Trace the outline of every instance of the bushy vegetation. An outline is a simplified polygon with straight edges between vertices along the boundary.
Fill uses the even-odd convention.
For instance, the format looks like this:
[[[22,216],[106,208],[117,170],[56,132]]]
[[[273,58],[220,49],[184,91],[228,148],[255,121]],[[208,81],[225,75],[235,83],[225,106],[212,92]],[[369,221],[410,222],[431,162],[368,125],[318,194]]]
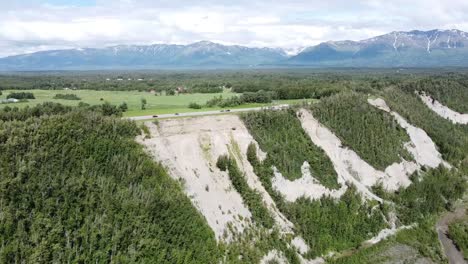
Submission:
[[[433,215],[421,220],[412,228],[401,231],[397,233],[394,239],[396,242],[408,245],[417,250],[419,254],[425,257],[429,258],[437,263],[444,263],[446,260],[446,258],[440,243],[437,233],[435,229],[435,224],[437,216]]]
[[[274,221],[267,208],[263,203],[261,195],[258,191],[255,191],[250,188],[243,174],[240,170],[235,159],[236,158],[230,158],[224,155],[223,155],[218,158],[217,165],[221,170],[227,170],[231,181],[233,185],[236,190],[241,196],[244,202],[247,206],[252,214],[253,220],[257,223],[269,229],[273,227]]]
[[[200,109],[203,107],[199,104],[194,102],[190,102],[192,103],[189,103],[188,107],[192,109]]]
[[[350,187],[342,197],[338,200],[328,197],[323,197],[319,200],[314,201],[303,198],[298,199],[295,203],[288,204],[286,211],[286,215],[296,226],[311,249],[308,257],[316,257],[331,251],[335,252],[360,246],[362,242],[370,238],[382,229],[386,227],[382,214],[379,209],[373,209],[369,204],[363,203],[362,199],[354,187]]]
[[[34,95],[33,93],[25,92],[14,92],[16,93],[11,93],[7,95],[7,99],[16,99],[20,100],[25,99],[35,99]]]
[[[463,174],[459,172],[450,170],[440,166],[439,168],[422,173],[413,175],[412,179],[413,183],[404,190],[400,190],[398,195],[395,195],[393,199],[397,207],[398,217],[403,224],[409,224],[421,221],[431,216],[450,208],[452,202],[462,197],[466,187],[466,179],[463,178]]]
[[[141,146],[134,142],[134,137],[141,132],[134,123],[114,118],[86,108],[72,108],[49,104],[30,109],[18,110],[0,110],[0,202],[1,206],[0,229],[0,263],[188,263],[217,263],[220,256],[213,233],[204,220],[178,186],[167,174],[163,168],[144,153]]]
[[[188,88],[188,92],[191,93],[219,93],[223,92],[223,88],[220,84],[216,83],[213,83],[207,82],[205,83],[197,83],[192,86],[193,87]]]
[[[310,109],[318,120],[329,128],[340,138],[344,145],[349,147],[353,150],[363,159],[378,169],[383,170],[390,165],[396,162],[400,162],[402,157],[409,161],[413,159],[404,147],[404,143],[409,142],[410,140],[404,129],[399,126],[393,116],[370,105],[367,101],[367,96],[357,93],[341,93],[336,95],[323,99],[318,103],[311,105]]]
[[[231,107],[241,105],[239,104],[243,104],[238,96],[232,96],[228,98],[223,98],[223,96],[221,94],[220,96],[216,96],[206,102],[206,107],[216,107],[216,106],[225,108],[226,107]]]
[[[271,103],[274,98],[276,97],[274,92],[269,92],[261,90],[257,92],[246,92],[239,96],[232,96],[227,98],[223,98],[222,95],[213,98],[206,103],[206,107],[212,107],[216,106],[225,108],[226,107],[231,107],[238,106],[243,104],[252,103]]]
[[[456,245],[458,249],[462,251],[464,258],[468,260],[468,220],[466,216],[465,218],[459,221],[450,224],[449,227],[449,235]]]
[[[216,165],[221,171],[227,171],[229,164],[229,159],[228,155],[222,155],[218,157]]]
[[[54,99],[71,100],[80,100],[82,99],[75,94],[56,94],[54,97]]]
[[[244,103],[271,103],[273,99],[276,99],[277,97],[275,92],[269,91],[259,90],[261,91],[253,92],[245,92],[241,95],[240,100]]]
[[[437,233],[433,230],[434,222],[432,218],[410,229],[403,229],[393,236],[377,244],[369,246],[364,246],[356,250],[346,252],[345,254],[329,258],[326,263],[335,264],[365,264],[388,263],[400,262],[403,263],[418,263],[424,258],[429,258],[437,263],[446,263],[445,258],[441,248],[437,237]]]
[[[241,116],[243,120],[252,135],[259,144],[263,150],[267,152],[271,165],[276,166],[281,173],[287,178],[291,180],[297,179],[302,177],[301,167],[306,160],[309,164],[312,175],[328,188],[335,189],[339,188],[336,173],[330,160],[322,150],[313,144],[311,140],[302,128],[300,122],[296,116],[294,110],[283,110],[279,111],[263,111],[246,113]]]

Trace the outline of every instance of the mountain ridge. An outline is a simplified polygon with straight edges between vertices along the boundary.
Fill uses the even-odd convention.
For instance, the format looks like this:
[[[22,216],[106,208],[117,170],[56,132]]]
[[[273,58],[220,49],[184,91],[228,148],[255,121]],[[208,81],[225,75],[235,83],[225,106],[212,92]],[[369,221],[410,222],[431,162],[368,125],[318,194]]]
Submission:
[[[435,29],[427,31],[414,30],[410,31],[394,31],[389,33],[358,41],[349,40],[329,41],[298,49],[286,49],[263,47],[249,47],[238,45],[225,45],[209,41],[200,41],[185,45],[177,44],[119,45],[102,48],[84,48],[43,51],[0,58],[0,70],[39,70],[82,69],[181,68],[192,68],[197,67],[220,68],[231,67],[236,68],[274,66],[290,67],[299,66],[324,67],[435,67],[450,66],[461,67],[468,66],[468,33],[456,29],[446,30]]]

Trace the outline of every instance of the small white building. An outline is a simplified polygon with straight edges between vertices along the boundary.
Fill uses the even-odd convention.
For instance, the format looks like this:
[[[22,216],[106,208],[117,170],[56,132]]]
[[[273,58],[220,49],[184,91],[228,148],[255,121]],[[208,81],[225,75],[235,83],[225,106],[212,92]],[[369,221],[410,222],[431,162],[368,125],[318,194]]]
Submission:
[[[20,100],[13,98],[8,98],[10,99],[0,100],[0,103],[18,103]]]

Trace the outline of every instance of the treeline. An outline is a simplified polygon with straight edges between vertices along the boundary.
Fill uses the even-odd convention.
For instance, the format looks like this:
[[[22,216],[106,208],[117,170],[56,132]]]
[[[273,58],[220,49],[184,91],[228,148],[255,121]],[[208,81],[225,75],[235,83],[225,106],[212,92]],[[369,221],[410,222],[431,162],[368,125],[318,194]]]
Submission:
[[[380,74],[364,72],[316,72],[309,70],[279,71],[226,71],[184,72],[150,73],[130,72],[126,73],[110,72],[71,73],[42,75],[38,74],[6,75],[0,75],[0,90],[15,89],[21,90],[32,89],[63,90],[63,89],[116,90],[124,91],[128,90],[149,91],[172,93],[180,87],[184,92],[193,93],[220,93],[226,88],[238,93],[265,91],[274,92],[276,99],[289,99],[322,98],[344,90],[357,90],[362,91],[381,88],[391,84],[399,83],[403,78],[399,76],[385,77]]]
[[[35,97],[33,93],[27,92],[14,92],[16,93],[11,93],[7,95],[7,99],[16,99],[20,100],[27,99],[35,99]]]
[[[241,116],[250,133],[260,145],[263,150],[267,152],[271,165],[276,166],[285,178],[292,180],[297,179],[302,177],[301,166],[307,161],[310,165],[311,174],[323,185],[331,189],[338,189],[339,185],[337,181],[337,176],[330,159],[326,155],[323,150],[316,146],[302,128],[301,124],[295,113],[292,109],[277,111],[261,111],[245,113]]]
[[[75,108],[56,103],[47,102],[42,104],[31,107],[27,106],[23,108],[14,107],[6,106],[2,109],[0,109],[0,120],[7,121],[25,121],[32,117],[40,117],[46,115],[59,115],[64,114],[70,112]],[[122,113],[122,105],[118,107],[107,103],[100,105],[95,105],[91,106],[87,104],[80,102],[78,108],[76,109],[85,110],[106,116],[112,116],[121,117]]]
[[[223,87],[229,88],[231,86],[228,84],[223,85],[216,83],[207,82],[205,83],[197,83],[188,88],[187,89],[189,93],[219,93],[223,92]]]
[[[72,100],[80,100],[82,99],[75,94],[57,94],[52,98],[55,99]]]
[[[345,90],[348,86],[340,82],[334,83],[323,81],[299,80],[294,81],[286,82],[281,82],[277,84],[267,85],[261,83],[259,84],[251,83],[240,86],[234,86],[231,90],[238,93],[253,92],[257,92],[263,90],[267,90],[273,92],[275,95],[276,99],[297,99],[312,98],[319,99],[339,92]]]
[[[206,107],[212,107],[216,106],[225,108],[230,107],[238,106],[243,104],[256,103],[272,103],[273,99],[277,99],[276,94],[273,92],[265,91],[261,90],[256,92],[246,92],[239,96],[232,96],[228,98],[224,98],[221,96],[216,96],[206,102]]]
[[[213,233],[204,220],[184,194],[178,184],[169,177],[162,166],[154,162],[133,139],[140,133],[135,123],[106,116],[102,113],[83,108],[72,108],[50,103],[33,108],[0,110],[0,173],[1,177],[0,192],[1,215],[0,220],[0,263],[204,263],[218,263],[221,256]]]
[[[410,141],[409,137],[404,129],[400,127],[394,117],[387,113],[379,110],[367,103],[367,95],[353,92],[342,93],[322,99],[319,103],[313,104],[310,107],[313,114],[320,122],[332,130],[341,140],[344,145],[349,147],[353,150],[363,159],[376,168],[382,170],[396,162],[400,162],[402,158],[409,160],[413,160],[413,158],[404,147],[405,143]]]

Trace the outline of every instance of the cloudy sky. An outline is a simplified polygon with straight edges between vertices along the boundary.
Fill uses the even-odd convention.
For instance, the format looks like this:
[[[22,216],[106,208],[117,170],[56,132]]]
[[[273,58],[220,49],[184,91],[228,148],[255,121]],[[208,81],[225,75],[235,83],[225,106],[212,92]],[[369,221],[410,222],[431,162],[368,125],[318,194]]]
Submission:
[[[137,44],[170,43],[184,44],[204,40],[208,40],[225,44],[237,44],[249,46],[260,46],[279,47],[291,50],[329,40],[359,40],[393,31],[400,31],[416,29],[457,29],[468,31],[468,0],[366,0],[294,0],[282,1],[260,0],[200,0],[194,1],[178,0],[0,0],[0,57],[49,49],[88,47],[101,47],[120,44]]]

